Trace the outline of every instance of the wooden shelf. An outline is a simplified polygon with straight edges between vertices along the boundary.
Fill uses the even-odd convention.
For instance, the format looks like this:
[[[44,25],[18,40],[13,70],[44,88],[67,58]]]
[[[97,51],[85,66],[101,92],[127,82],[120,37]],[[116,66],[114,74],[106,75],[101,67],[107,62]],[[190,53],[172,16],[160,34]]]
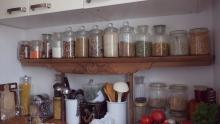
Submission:
[[[214,60],[214,56],[208,55],[204,56],[180,56],[158,57],[136,58],[85,58],[63,59],[21,59],[20,61],[22,65],[27,66],[36,66],[52,68],[60,72],[66,73],[87,74],[123,74],[134,73],[141,70],[149,69],[153,67],[165,67],[186,66],[205,66],[213,64]]]

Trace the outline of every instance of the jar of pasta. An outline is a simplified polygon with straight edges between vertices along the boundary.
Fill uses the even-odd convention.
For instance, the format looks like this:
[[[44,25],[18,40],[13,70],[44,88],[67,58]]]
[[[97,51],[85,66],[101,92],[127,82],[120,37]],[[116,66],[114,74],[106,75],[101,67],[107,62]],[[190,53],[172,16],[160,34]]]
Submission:
[[[88,43],[89,39],[88,38],[88,34],[86,30],[85,31],[85,26],[81,26],[79,32],[78,30],[76,35],[75,50],[75,56],[78,57],[88,57]]]

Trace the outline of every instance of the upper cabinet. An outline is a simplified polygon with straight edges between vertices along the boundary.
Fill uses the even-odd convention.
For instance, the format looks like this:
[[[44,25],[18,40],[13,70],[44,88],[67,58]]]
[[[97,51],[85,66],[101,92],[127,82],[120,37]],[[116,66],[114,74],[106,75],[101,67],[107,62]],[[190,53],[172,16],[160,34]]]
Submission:
[[[28,0],[1,0],[0,3],[0,19],[5,18],[19,17],[23,16],[27,16],[28,14],[29,9],[27,8],[29,8],[28,5]]]
[[[48,13],[64,11],[79,9],[82,9],[83,7],[83,0],[29,0],[29,6],[30,10],[29,11],[29,15],[34,15]]]

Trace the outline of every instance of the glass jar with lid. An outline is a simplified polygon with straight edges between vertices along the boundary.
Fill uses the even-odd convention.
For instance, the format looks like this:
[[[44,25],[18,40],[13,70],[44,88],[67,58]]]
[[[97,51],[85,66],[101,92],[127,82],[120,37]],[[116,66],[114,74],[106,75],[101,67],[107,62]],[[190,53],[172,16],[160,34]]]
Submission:
[[[52,58],[52,45],[51,47],[52,41],[52,35],[50,34],[42,34],[43,46],[43,50],[42,57],[45,58]]]
[[[103,37],[102,39],[103,35],[103,31],[99,29],[98,25],[95,25],[91,31],[90,30],[89,45],[89,57],[103,57]]]
[[[64,33],[63,31],[63,38],[62,36],[63,46],[63,58],[74,58],[74,54],[75,50],[74,51],[75,40],[75,36],[74,32],[73,32],[71,27],[68,27]]]
[[[187,86],[182,84],[173,84],[175,85],[170,85],[169,89],[170,89],[169,107],[171,112],[171,114],[186,115],[183,113],[186,113],[187,109],[188,98],[187,93]]]
[[[63,53],[62,52],[63,47],[62,46],[62,32],[57,32],[53,33],[52,37],[53,41],[52,48],[52,58],[62,58]]]
[[[179,55],[189,55],[189,46],[188,42],[187,33],[185,30],[178,30],[170,32],[170,55],[178,56]]]
[[[75,57],[88,57],[88,34],[86,30],[85,31],[85,26],[81,26],[79,30],[79,32],[78,30],[76,35],[75,50]]]
[[[205,55],[210,54],[210,47],[209,32],[207,28],[194,28],[196,29],[191,29],[190,32],[190,51],[191,55]]]
[[[152,56],[168,56],[169,54],[169,39],[167,35],[166,34],[166,25],[155,25],[153,28],[154,36],[153,34],[152,41]]]
[[[137,32],[135,36],[136,46],[136,56],[139,57],[147,57],[151,56],[152,50],[152,43],[150,39],[150,34],[148,32],[148,26],[146,25],[139,25],[137,28]]]
[[[33,40],[31,41],[31,45],[30,58],[33,59],[38,59],[42,58],[42,52],[43,48],[42,41],[37,40]]]
[[[133,27],[130,27],[128,22],[124,22],[124,24],[122,28],[120,29],[119,42],[119,56],[122,57],[134,57],[135,55],[135,48],[134,29]]]
[[[30,51],[31,45],[30,41],[20,41],[18,44],[18,55],[19,59],[26,59],[30,58]]]
[[[167,89],[166,89],[167,87],[165,83],[151,83],[149,86],[149,106],[153,109],[165,109],[167,104]]]
[[[114,25],[111,23],[109,23],[107,28],[105,29],[103,39],[104,37],[103,41],[104,39],[103,43],[104,42],[103,44],[104,48],[104,57],[118,57],[118,44],[119,42],[118,29],[112,26]]]

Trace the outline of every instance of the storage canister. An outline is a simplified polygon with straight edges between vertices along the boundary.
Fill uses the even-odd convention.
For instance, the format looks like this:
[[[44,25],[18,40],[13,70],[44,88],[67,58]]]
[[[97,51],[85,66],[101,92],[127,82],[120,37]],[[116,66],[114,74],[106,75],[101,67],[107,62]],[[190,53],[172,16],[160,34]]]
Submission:
[[[55,32],[54,34],[53,32],[52,40],[53,38],[52,51],[52,58],[62,58],[62,54],[63,56],[62,51],[62,47],[63,49],[62,44],[62,33],[60,32]]]
[[[75,50],[75,57],[88,57],[88,34],[86,30],[85,31],[85,26],[81,26],[79,32],[78,30],[76,35]]]
[[[166,34],[166,25],[155,25],[153,28],[154,36],[153,34],[152,41],[152,56],[168,56],[169,54],[169,38]]]
[[[103,57],[103,31],[99,29],[98,25],[95,25],[93,29],[90,31],[89,44],[89,57]]]
[[[18,55],[19,59],[26,59],[30,58],[30,46],[31,48],[30,44],[31,45],[29,41],[22,41],[18,43],[18,53],[19,51]]]
[[[118,57],[118,41],[119,43],[118,29],[112,26],[114,25],[111,23],[107,25],[109,26],[105,29],[104,34],[104,57]]]
[[[74,54],[75,50],[74,51],[75,40],[75,36],[74,32],[73,32],[71,27],[68,27],[64,33],[63,34],[62,40],[63,42],[63,58],[74,58]]]
[[[137,32],[135,36],[136,44],[136,56],[139,57],[147,57],[151,56],[152,50],[152,42],[150,40],[150,34],[148,32],[148,26],[146,25],[139,25],[137,28]]]
[[[31,40],[31,45],[30,58],[33,59],[38,59],[42,58],[42,52],[43,48],[42,41],[37,40],[33,40],[32,42]]]
[[[120,30],[119,41],[119,56],[122,57],[134,57],[135,55],[135,48],[134,29],[133,27],[130,27],[128,22],[125,22],[123,26]]]
[[[207,28],[194,28],[196,29],[191,29],[190,32],[190,51],[191,55],[206,55],[210,54],[210,47],[209,32]]]
[[[50,34],[42,34],[43,46],[42,58],[52,58],[52,45],[51,47],[52,43],[52,35]]]
[[[189,46],[188,42],[187,33],[185,30],[178,30],[170,32],[170,55],[176,56],[181,55],[189,55]]]

